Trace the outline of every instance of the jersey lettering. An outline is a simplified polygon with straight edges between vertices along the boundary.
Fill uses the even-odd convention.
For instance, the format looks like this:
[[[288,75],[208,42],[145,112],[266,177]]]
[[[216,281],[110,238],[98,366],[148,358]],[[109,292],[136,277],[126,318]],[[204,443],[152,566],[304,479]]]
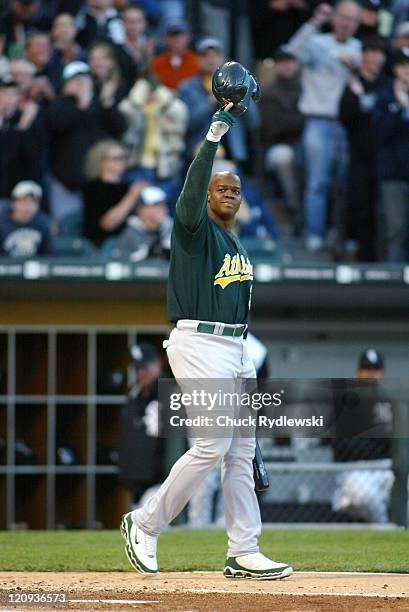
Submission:
[[[232,257],[229,253],[225,254],[223,263],[218,273],[215,275],[214,286],[218,285],[224,288],[231,283],[233,282],[253,281],[253,267],[248,258],[246,258],[238,253]]]

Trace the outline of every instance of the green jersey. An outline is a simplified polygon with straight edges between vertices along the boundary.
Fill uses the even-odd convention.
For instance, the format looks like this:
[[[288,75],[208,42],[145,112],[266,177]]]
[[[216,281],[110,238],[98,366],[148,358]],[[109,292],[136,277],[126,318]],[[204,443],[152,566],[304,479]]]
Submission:
[[[213,163],[218,144],[205,140],[189,169],[184,186],[177,202],[171,244],[171,255],[168,285],[168,319],[175,323],[181,319],[187,319],[234,324],[246,324],[250,306],[253,275],[253,269],[246,252],[235,234],[223,228],[208,216],[207,207],[207,195]]]

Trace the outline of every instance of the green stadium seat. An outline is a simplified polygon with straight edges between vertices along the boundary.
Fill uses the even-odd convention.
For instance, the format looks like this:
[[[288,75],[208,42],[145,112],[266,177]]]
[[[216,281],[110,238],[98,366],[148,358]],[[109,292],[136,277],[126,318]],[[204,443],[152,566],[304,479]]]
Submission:
[[[82,211],[77,211],[66,216],[61,223],[59,229],[59,235],[66,237],[76,237],[80,238],[82,236],[83,224],[83,215]]]
[[[108,259],[117,257],[115,251],[119,240],[118,236],[112,236],[105,239],[102,243],[100,247],[100,253],[104,258]]]
[[[88,257],[93,256],[98,254],[98,250],[89,240],[85,238],[65,236],[59,236],[54,238],[54,244],[56,252],[56,255],[71,257],[71,256]]]

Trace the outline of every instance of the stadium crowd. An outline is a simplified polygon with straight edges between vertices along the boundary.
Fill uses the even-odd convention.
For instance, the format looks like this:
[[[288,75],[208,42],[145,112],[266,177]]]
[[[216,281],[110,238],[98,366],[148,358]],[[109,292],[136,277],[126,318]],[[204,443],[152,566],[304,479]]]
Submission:
[[[167,258],[174,206],[188,166],[218,106],[211,89],[211,75],[227,58],[240,61],[256,73],[263,89],[260,106],[253,104],[228,133],[214,168],[238,171],[242,179],[244,200],[236,231],[251,239],[276,241],[289,236],[302,243],[306,253],[342,261],[379,261],[400,262],[409,260],[409,0],[342,0],[334,4],[300,0],[59,0],[0,0],[0,255],[24,257],[40,254],[59,254],[61,239],[84,237],[91,252],[139,261],[149,256]]]

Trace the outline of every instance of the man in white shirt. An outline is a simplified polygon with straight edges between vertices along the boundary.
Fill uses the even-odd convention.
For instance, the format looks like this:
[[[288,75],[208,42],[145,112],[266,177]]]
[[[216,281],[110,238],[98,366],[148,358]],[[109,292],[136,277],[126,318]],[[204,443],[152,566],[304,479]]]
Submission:
[[[304,201],[306,243],[308,250],[317,251],[324,246],[327,221],[327,203],[331,182],[334,175],[339,179],[341,185],[346,173],[347,157],[347,144],[345,132],[338,119],[339,103],[343,90],[351,77],[351,71],[360,65],[361,57],[361,42],[353,36],[359,26],[360,14],[360,6],[353,0],[341,0],[333,10],[329,4],[320,4],[315,11],[311,20],[302,26],[290,40],[288,47],[302,65],[302,92],[299,105],[300,110],[306,117],[303,139],[306,162],[306,187]],[[330,22],[333,30],[329,33],[320,33],[319,28]]]

